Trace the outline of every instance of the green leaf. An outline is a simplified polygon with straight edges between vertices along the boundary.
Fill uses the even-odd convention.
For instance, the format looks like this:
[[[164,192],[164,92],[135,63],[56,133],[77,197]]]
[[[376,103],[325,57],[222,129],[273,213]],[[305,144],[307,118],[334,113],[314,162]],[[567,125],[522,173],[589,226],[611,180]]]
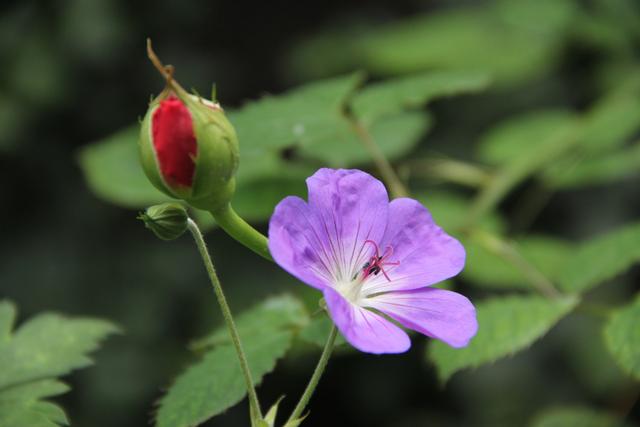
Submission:
[[[416,198],[429,210],[437,224],[447,232],[455,234],[455,230],[463,226],[470,206],[471,200],[461,196],[452,192],[428,191],[416,194]],[[489,215],[485,216],[480,223],[483,228],[495,232],[501,232],[506,228],[505,221],[496,213],[494,212]]]
[[[395,159],[407,153],[418,143],[420,139],[430,128],[432,124],[431,116],[422,112],[406,112],[388,116],[378,120],[370,126],[367,130],[371,138],[389,160]],[[334,167],[344,167],[356,164],[370,163],[371,156],[361,140],[355,133],[353,128],[345,119],[335,131],[335,133],[327,135],[325,140],[317,140],[314,144],[300,146],[300,155],[322,161]]]
[[[439,341],[432,341],[428,348],[428,357],[435,363],[439,377],[443,382],[447,380],[456,372],[462,369],[477,367],[515,353],[527,347],[548,332],[558,321],[572,310],[578,302],[577,298],[569,297],[552,301],[535,296],[510,296],[512,297],[496,298],[476,304],[479,327],[478,333],[467,347],[460,349],[454,349]]]
[[[0,427],[14,427],[18,426],[41,427],[57,427],[61,425],[68,425],[68,421],[64,412],[61,408],[49,402],[40,400],[67,392],[70,388],[58,380],[44,379],[11,387],[0,392]]]
[[[78,157],[79,163],[89,186],[95,194],[107,201],[124,207],[135,208],[140,208],[170,200],[150,183],[143,171],[139,162],[137,143],[140,128],[136,125],[125,129],[101,141],[83,147],[79,152]]]
[[[625,272],[629,268],[640,260],[640,223],[633,223],[613,231],[596,237],[580,245],[574,253],[568,260],[558,279],[560,287],[565,291],[575,293],[584,292],[605,281]]]
[[[316,346],[322,348],[324,347],[334,322],[323,312],[322,314],[312,318],[308,325],[299,333],[298,338],[302,341]],[[334,345],[336,347],[342,346],[347,343],[343,337],[339,332]]]
[[[463,243],[467,252],[467,257],[463,277],[477,284],[491,288],[513,288],[532,289],[523,273],[518,269],[498,255],[491,252],[482,245],[472,239],[465,239]],[[566,262],[572,254],[573,248],[568,242],[548,236],[534,235],[519,237],[512,242],[514,246],[522,256],[546,277],[553,281],[562,273]]]
[[[573,1],[546,0],[542,1],[501,1],[487,7],[448,8],[384,25],[377,22],[365,24],[358,22],[353,24],[353,31],[331,28],[298,45],[291,54],[289,65],[298,77],[328,75],[354,68],[363,68],[377,75],[409,74],[429,70],[471,70],[491,73],[499,85],[508,85],[527,80],[546,72],[556,61],[567,29],[576,9]]]
[[[479,158],[486,163],[497,165],[504,165],[522,157],[528,157],[539,149],[540,145],[551,138],[562,129],[573,125],[576,116],[569,111],[556,109],[530,112],[506,119],[491,129],[481,138],[478,149]]]
[[[553,168],[547,171],[544,176],[544,180],[545,184],[553,188],[560,189],[569,189],[583,186],[608,184],[618,180],[637,175],[640,170],[640,143],[636,143],[632,147],[619,150],[612,153],[606,153],[574,161],[562,167]]]
[[[178,377],[165,396],[161,399],[156,421],[156,427],[184,427],[197,425],[238,403],[246,394],[244,379],[233,346],[221,345],[206,353],[201,361],[191,366]],[[243,340],[243,345],[255,383],[260,383],[264,375],[273,370],[278,359],[284,356],[291,344],[293,332],[275,329],[266,334],[251,336]]]
[[[221,327],[210,336],[193,344],[197,349],[213,346],[200,361],[186,369],[176,380],[167,393],[160,401],[156,422],[157,427],[177,427],[197,425],[238,403],[246,394],[244,379],[234,348],[231,344],[225,327]],[[266,299],[268,300],[237,317],[237,324],[254,382],[259,384],[264,376],[275,368],[276,361],[283,356],[290,347],[295,334],[308,320],[305,309],[299,301],[288,295]]]
[[[41,378],[64,375],[74,370],[88,366],[93,362],[86,354],[94,351],[105,337],[119,330],[112,323],[102,320],[86,318],[69,318],[56,314],[41,314],[23,324],[0,348],[0,366],[4,366],[0,373],[0,389]]]
[[[342,108],[348,98],[362,81],[360,73],[316,82],[296,88],[278,96],[269,96],[246,104],[239,110],[228,113],[229,119],[237,130],[242,149],[246,146],[256,149],[260,148],[277,150],[300,143],[311,144],[318,139],[325,139],[327,135],[335,132],[336,123],[341,121]]]
[[[404,110],[419,108],[427,104],[433,99],[461,94],[477,92],[486,88],[489,83],[488,74],[482,73],[451,71],[447,72],[437,71],[431,71],[424,73],[385,81],[367,86],[356,94],[351,103],[353,111],[360,121],[366,125],[374,123],[378,119],[386,115],[398,113]]]
[[[612,414],[602,411],[595,410],[591,408],[581,407],[559,407],[545,410],[544,412],[537,416],[531,427],[623,427],[627,424]]]
[[[42,399],[61,394],[69,390],[66,385],[53,378],[87,366],[92,363],[87,354],[96,349],[101,341],[108,335],[118,330],[114,325],[103,320],[84,318],[69,318],[54,314],[42,314],[26,322],[13,333],[13,326],[16,315],[15,305],[3,299],[0,303],[0,380],[0,427],[28,426],[33,427],[52,427],[68,424],[64,411],[59,407]]]
[[[635,302],[625,307],[616,310],[606,324],[604,331],[607,347],[620,367],[627,373],[639,381],[640,378],[640,297],[636,297]]]
[[[284,295],[268,298],[262,303],[243,313],[235,319],[236,325],[242,339],[248,339],[254,336],[268,334],[275,330],[299,330],[308,324],[309,320],[308,314],[302,302],[290,295],[284,293]],[[192,347],[197,349],[231,343],[229,334],[226,328],[221,328],[212,333],[212,334],[193,343]]]

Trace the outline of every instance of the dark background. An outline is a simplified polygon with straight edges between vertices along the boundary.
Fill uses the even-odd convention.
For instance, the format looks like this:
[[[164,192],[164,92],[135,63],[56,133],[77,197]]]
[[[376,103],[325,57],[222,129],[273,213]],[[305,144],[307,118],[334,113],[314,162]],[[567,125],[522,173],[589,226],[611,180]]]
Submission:
[[[135,219],[136,212],[106,204],[89,192],[77,163],[77,148],[126,126],[144,114],[150,95],[160,91],[163,83],[145,57],[145,39],[150,36],[162,59],[177,66],[179,80],[206,94],[214,81],[224,107],[234,107],[265,93],[278,93],[307,79],[288,68],[286,57],[296,42],[329,26],[365,21],[384,23],[451,6],[446,1],[379,1],[271,2],[70,0],[5,2],[0,7],[0,192],[0,296],[16,301],[23,319],[46,310],[108,318],[121,325],[126,334],[112,338],[96,355],[97,365],[67,378],[74,390],[59,399],[75,426],[142,426],[152,418],[154,400],[192,357],[185,346],[220,323],[220,317],[192,242],[187,237],[170,243],[160,242]],[[569,337],[575,337],[590,319],[573,316],[527,352],[473,372],[458,375],[445,387],[438,385],[433,368],[423,362],[424,339],[416,340],[413,349],[405,355],[381,357],[351,353],[334,358],[313,400],[307,426],[523,425],[548,404],[579,403],[624,412],[632,406],[638,389],[620,379],[614,389],[585,384],[573,359],[559,350]],[[446,129],[457,126],[455,150],[465,153],[464,139],[471,139],[494,120],[516,111],[560,103],[580,110],[597,96],[591,76],[604,57],[597,49],[568,43],[552,73],[508,92],[469,100],[437,102],[433,109],[438,120],[436,144],[451,138]],[[553,198],[531,228],[575,239],[636,217],[640,210],[640,192],[637,180],[630,179],[616,185],[568,192]],[[207,236],[233,308],[239,310],[283,289],[304,293],[303,286],[217,231]],[[281,364],[258,391],[265,407],[285,392],[284,410],[289,412],[313,368],[315,357],[291,357]],[[246,425],[246,408],[244,402],[207,424],[213,426]],[[453,120],[459,110],[472,111],[483,106],[464,123]],[[511,197],[501,206],[506,216],[514,210],[518,197]],[[637,270],[624,278],[619,290],[634,286]],[[483,293],[462,287],[472,298]],[[483,2],[455,2],[459,5]]]

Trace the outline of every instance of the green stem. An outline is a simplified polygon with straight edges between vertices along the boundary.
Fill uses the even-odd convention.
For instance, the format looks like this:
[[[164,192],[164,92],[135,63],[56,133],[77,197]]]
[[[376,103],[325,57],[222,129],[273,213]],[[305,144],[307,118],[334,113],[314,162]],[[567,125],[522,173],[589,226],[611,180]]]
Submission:
[[[355,131],[371,157],[382,177],[388,187],[393,198],[400,197],[407,197],[409,193],[404,185],[383,153],[373,139],[371,135],[364,125],[355,119],[350,121]]]
[[[491,174],[479,166],[461,161],[449,159],[420,159],[422,160],[410,161],[408,164],[412,171],[413,175],[450,182],[473,188],[479,188],[485,186],[491,179]]]
[[[226,299],[202,234],[195,222],[189,218],[188,221],[188,228],[193,236],[203,261],[222,312],[223,317],[227,327],[237,354],[244,377],[249,398],[252,423],[256,419],[262,419],[260,407],[254,384],[245,353],[242,347],[239,335],[228,304]]]
[[[337,337],[337,329],[335,325],[333,325],[317,365],[302,396],[288,420],[287,424],[299,418],[306,407],[312,395],[315,390],[322,375],[325,369],[333,349],[336,337]]]
[[[273,261],[268,246],[268,242],[267,238],[242,219],[233,209],[229,203],[223,207],[217,210],[210,212],[219,226],[224,229],[227,233],[237,241],[269,261]]]

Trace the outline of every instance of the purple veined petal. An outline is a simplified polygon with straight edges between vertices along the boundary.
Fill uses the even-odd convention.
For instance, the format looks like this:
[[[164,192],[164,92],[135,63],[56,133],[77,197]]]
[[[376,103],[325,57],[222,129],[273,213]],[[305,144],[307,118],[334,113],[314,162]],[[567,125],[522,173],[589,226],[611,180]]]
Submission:
[[[434,284],[456,275],[463,269],[465,261],[465,251],[463,246],[455,239],[444,232],[441,228],[437,226],[428,210],[417,201],[409,198],[400,198],[392,201],[389,206],[388,226],[380,245],[380,251],[384,252],[389,245],[393,250],[393,254],[387,258],[389,262],[401,262],[396,266],[388,265],[385,269],[391,281],[387,280],[382,274],[369,278],[365,283],[363,291],[366,295],[382,292],[417,289]]]
[[[440,340],[455,348],[465,347],[477,332],[478,326],[475,309],[471,302],[464,296],[455,292],[434,288],[424,288],[409,291],[393,292],[382,294],[366,300],[367,305],[384,313],[406,327],[417,331],[423,334]]]
[[[334,282],[329,264],[333,261],[325,246],[325,239],[319,236],[322,232],[323,226],[304,200],[294,196],[289,196],[282,200],[276,207],[269,223],[268,242],[270,252],[277,264],[302,281],[318,289],[322,289]]]
[[[346,340],[357,349],[364,352],[376,354],[393,353],[401,353],[407,351],[411,345],[408,335],[401,329],[381,316],[347,301],[341,294],[328,286],[324,291],[324,296],[332,319]]]
[[[334,254],[338,268],[337,277],[340,281],[351,280],[352,276],[370,257],[373,249],[368,245],[364,245],[365,240],[379,241],[384,234],[387,224],[389,200],[385,187],[381,182],[370,175],[358,170],[336,170],[323,168],[319,170],[312,176],[307,179],[309,198],[309,208],[321,219],[328,249]]]

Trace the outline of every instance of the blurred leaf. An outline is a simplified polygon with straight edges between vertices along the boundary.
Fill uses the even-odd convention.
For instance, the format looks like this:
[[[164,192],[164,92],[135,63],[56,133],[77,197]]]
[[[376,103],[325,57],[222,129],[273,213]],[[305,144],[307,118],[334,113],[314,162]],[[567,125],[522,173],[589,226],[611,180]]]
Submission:
[[[0,427],[15,427],[19,426],[40,427],[55,427],[69,424],[65,413],[59,406],[41,399],[58,395],[68,391],[69,387],[59,381],[50,379],[43,379],[11,387],[0,392]]]
[[[342,110],[347,98],[351,95],[362,81],[361,74],[352,74],[347,76],[315,82],[296,88],[278,96],[266,96],[257,101],[248,102],[241,109],[228,113],[229,119],[236,128],[241,145],[241,154],[246,146],[250,151],[276,151],[298,144],[312,145],[319,140],[324,140],[335,133],[343,121]]]
[[[532,424],[532,427],[623,427],[628,424],[624,424],[621,420],[613,415],[606,412],[584,407],[558,407],[549,409],[538,415]]]
[[[170,198],[164,195],[151,184],[145,175],[139,162],[137,141],[139,133],[138,125],[125,129],[101,141],[83,147],[79,152],[78,158],[86,180],[93,191],[100,197],[112,203],[129,208],[140,208],[170,200]]]
[[[599,155],[566,165],[548,170],[544,177],[545,184],[553,188],[564,189],[593,185],[601,185],[610,183],[614,181],[637,175],[640,171],[640,143],[636,143],[631,148],[618,150],[616,152]]]
[[[491,288],[515,288],[532,289],[523,273],[501,257],[489,251],[472,239],[465,239],[464,244],[467,254],[467,258],[463,272],[463,277],[477,284]],[[546,277],[553,281],[560,275],[573,250],[572,246],[568,242],[548,236],[530,235],[513,240],[513,244],[520,254]]]
[[[627,373],[639,381],[640,378],[640,297],[636,297],[635,302],[625,307],[616,310],[606,324],[604,331],[607,347],[620,367]]]
[[[605,234],[601,235],[581,244],[571,257],[567,261],[563,270],[559,277],[559,284],[563,290],[573,293],[585,292],[595,286],[624,272],[634,264],[640,260],[640,223],[627,225]]]
[[[373,123],[379,118],[391,114],[398,113],[406,109],[419,108],[427,104],[433,99],[461,94],[476,92],[485,89],[489,83],[488,75],[483,73],[459,72],[453,71],[449,72],[434,71],[385,81],[367,86],[356,94],[351,103],[353,111],[360,121],[366,125]]]
[[[521,157],[527,157],[539,149],[539,145],[552,138],[563,129],[573,125],[576,116],[567,110],[554,109],[531,112],[506,119],[491,129],[483,136],[479,143],[478,154],[481,160],[490,164],[501,165],[507,164]]]
[[[298,337],[301,341],[312,344],[321,348],[325,345],[331,329],[333,325],[333,321],[324,312],[320,315],[313,317],[307,326],[303,329],[301,331]],[[335,342],[335,347],[347,344],[344,338],[339,332]]]
[[[26,322],[7,339],[0,343],[0,364],[3,368],[0,372],[0,389],[38,379],[68,374],[73,370],[88,366],[93,362],[86,354],[96,349],[105,337],[117,331],[114,325],[103,320],[84,318],[68,318],[55,314],[41,314]],[[5,323],[0,326],[0,330],[9,330],[16,312],[11,303],[3,302],[0,309],[3,313],[0,317]]]
[[[68,424],[64,411],[59,407],[41,399],[65,393],[68,389],[66,385],[53,378],[87,366],[93,363],[87,354],[97,348],[100,342],[108,335],[118,330],[114,325],[102,320],[82,318],[70,319],[54,314],[42,314],[26,322],[16,331],[12,332],[16,314],[15,306],[6,300],[0,302],[0,391],[0,427],[28,426],[33,427],[52,427]]]
[[[242,400],[246,393],[243,377],[234,348],[228,345],[217,347],[205,354],[201,361],[191,366],[178,377],[167,393],[160,401],[156,421],[157,427],[185,427],[197,425],[229,408]],[[242,342],[255,384],[259,384],[264,376],[275,368],[276,361],[284,355],[290,346],[293,332],[276,330],[264,335],[254,335]]]
[[[454,349],[439,341],[434,340],[430,344],[428,350],[428,358],[435,363],[439,377],[443,382],[447,380],[456,372],[462,369],[481,366],[522,350],[547,333],[558,321],[572,310],[578,302],[577,298],[568,297],[556,300],[548,300],[535,296],[513,296],[507,297],[490,299],[476,304],[479,327],[478,333],[467,347],[460,349]]]
[[[496,2],[496,6],[458,8],[439,11],[384,25],[376,23],[358,27],[356,31],[343,31],[337,34],[334,27],[312,38],[306,43],[299,43],[291,56],[290,66],[295,68],[294,72],[301,76],[318,75],[318,67],[314,65],[316,61],[304,61],[310,57],[320,57],[324,61],[319,70],[324,71],[325,75],[359,67],[378,75],[408,74],[433,69],[439,69],[489,72],[494,76],[497,84],[506,85],[524,81],[541,74],[554,65],[564,38],[564,33],[575,11],[574,1],[545,0],[536,2],[531,0],[515,2]]]
[[[391,115],[383,118],[371,125],[368,131],[372,139],[390,161],[407,153],[418,143],[420,139],[430,128],[432,121],[430,116],[422,112],[408,112]],[[370,163],[371,156],[351,126],[345,119],[340,128],[336,129],[336,133],[327,136],[327,138],[312,145],[303,145],[300,150],[302,155],[320,160],[333,167],[345,167],[356,164]]]
[[[429,210],[437,224],[448,233],[456,234],[456,229],[463,226],[466,215],[470,206],[471,200],[465,198],[452,192],[429,191],[425,191],[416,195],[416,198]],[[504,231],[505,225],[504,220],[496,213],[494,212],[484,217],[480,224],[485,229],[498,233]]]
[[[302,302],[290,295],[286,294],[269,298],[262,303],[243,313],[235,319],[237,328],[242,339],[249,339],[254,336],[267,334],[271,333],[275,330],[294,331],[306,326],[309,321],[308,314]],[[214,346],[224,344],[231,344],[229,334],[226,328],[222,328],[217,330],[212,334],[193,343],[192,347],[199,348]]]

